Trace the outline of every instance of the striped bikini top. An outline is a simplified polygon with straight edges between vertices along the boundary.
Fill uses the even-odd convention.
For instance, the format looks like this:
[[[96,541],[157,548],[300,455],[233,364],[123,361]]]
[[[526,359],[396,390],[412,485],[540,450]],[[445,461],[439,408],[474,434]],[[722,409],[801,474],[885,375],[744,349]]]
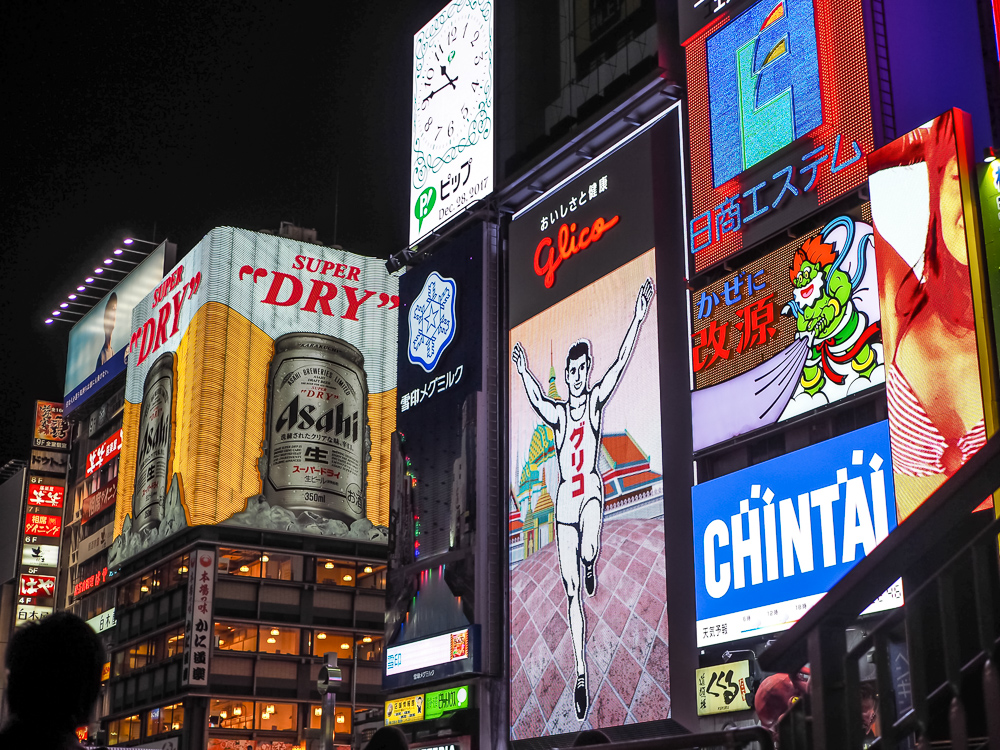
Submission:
[[[916,477],[943,474],[950,476],[987,443],[984,418],[974,425],[951,446],[934,424],[901,371],[894,362],[889,367],[886,383],[889,422],[893,439],[891,443],[893,466],[895,472]]]

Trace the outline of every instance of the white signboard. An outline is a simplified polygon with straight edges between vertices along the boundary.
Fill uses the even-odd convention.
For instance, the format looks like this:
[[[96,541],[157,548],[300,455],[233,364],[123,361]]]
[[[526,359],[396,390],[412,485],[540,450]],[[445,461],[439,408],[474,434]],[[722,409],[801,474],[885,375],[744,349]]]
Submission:
[[[111,608],[87,620],[87,624],[97,633],[101,633],[116,626],[117,622],[115,616],[115,607]]]
[[[78,561],[82,562],[94,556],[101,551],[109,547],[113,539],[114,523],[112,522],[99,529],[99,530],[80,541],[78,548]]]
[[[29,566],[55,567],[58,565],[59,545],[26,544],[22,547],[22,565]]]
[[[494,91],[493,51],[493,3],[480,0],[453,0],[414,36],[409,219],[409,238],[412,245],[479,200],[489,195],[493,188],[493,113]]]
[[[388,649],[386,673],[390,675],[432,667],[469,657],[469,629],[464,629],[459,631],[444,634],[394,647]]]
[[[213,593],[216,567],[214,550],[197,550],[191,554],[190,575],[188,583],[188,602],[185,627],[184,676],[184,683],[188,685],[208,685],[208,664],[212,646],[213,633],[212,616]]]

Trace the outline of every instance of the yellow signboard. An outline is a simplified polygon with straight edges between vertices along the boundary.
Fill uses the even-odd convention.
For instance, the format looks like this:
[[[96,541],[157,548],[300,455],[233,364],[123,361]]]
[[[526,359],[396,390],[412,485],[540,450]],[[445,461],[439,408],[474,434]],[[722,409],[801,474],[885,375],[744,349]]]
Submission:
[[[752,708],[749,702],[749,693],[750,661],[741,661],[697,669],[696,673],[698,716],[740,711]]]
[[[424,720],[424,694],[418,695],[394,699],[385,702],[384,721],[387,726]]]

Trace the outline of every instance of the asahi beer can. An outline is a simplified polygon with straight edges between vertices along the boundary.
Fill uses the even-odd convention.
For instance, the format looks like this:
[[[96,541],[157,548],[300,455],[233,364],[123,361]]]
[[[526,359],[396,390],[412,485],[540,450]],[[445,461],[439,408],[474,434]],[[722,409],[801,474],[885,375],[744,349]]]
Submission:
[[[158,357],[151,366],[145,379],[140,416],[133,497],[134,526],[139,532],[150,531],[158,527],[161,521],[168,487],[174,392],[174,353],[168,352]]]
[[[272,507],[278,505],[298,514],[306,510],[320,518],[341,520],[349,524],[364,517],[367,479],[368,437],[367,408],[368,388],[363,355],[357,348],[338,338],[314,333],[291,333],[277,338],[268,376],[267,428],[261,465],[264,498]]]

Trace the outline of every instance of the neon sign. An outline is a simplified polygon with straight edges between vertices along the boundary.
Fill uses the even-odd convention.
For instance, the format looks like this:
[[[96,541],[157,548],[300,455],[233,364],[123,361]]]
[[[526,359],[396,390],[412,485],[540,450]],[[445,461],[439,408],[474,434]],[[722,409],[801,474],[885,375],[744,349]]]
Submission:
[[[591,226],[583,226],[577,235],[577,223],[561,224],[557,234],[557,246],[553,246],[552,239],[548,237],[542,239],[537,246],[534,257],[534,270],[537,275],[543,277],[546,289],[553,286],[556,271],[563,261],[601,239],[603,234],[618,223],[620,215],[616,215],[608,221],[599,216]],[[547,254],[544,264],[539,262],[545,249]]]

